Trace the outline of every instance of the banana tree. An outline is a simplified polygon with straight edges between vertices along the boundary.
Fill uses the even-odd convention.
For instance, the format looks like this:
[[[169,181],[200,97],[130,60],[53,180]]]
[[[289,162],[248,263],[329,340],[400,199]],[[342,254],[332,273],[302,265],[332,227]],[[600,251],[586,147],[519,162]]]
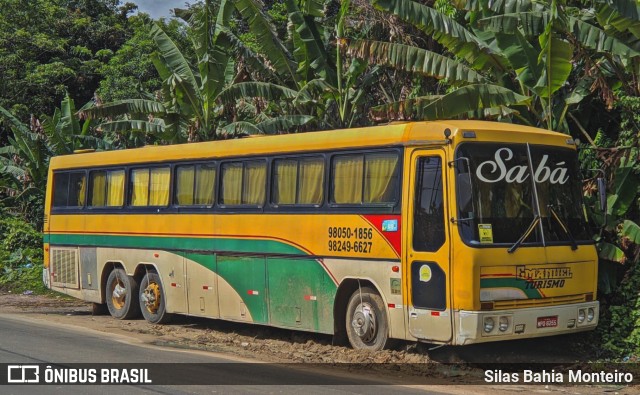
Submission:
[[[599,66],[597,62],[580,63],[579,55],[586,53],[598,53],[604,59],[609,55],[635,59],[640,53],[597,26],[590,12],[567,6],[565,1],[558,0],[535,2],[527,0],[499,1],[478,0],[453,3],[465,11],[470,22],[466,25],[425,5],[409,0],[371,0],[375,7],[411,24],[433,38],[449,52],[449,57],[419,47],[365,40],[351,41],[349,48],[352,55],[383,65],[447,81],[452,90],[446,95],[432,95],[379,106],[373,109],[373,114],[380,118],[432,119],[436,117],[473,117],[498,116],[511,118],[526,124],[568,131],[566,119],[569,107],[577,104],[590,93],[596,77],[590,77]],[[570,88],[569,80],[582,81]],[[576,65],[580,65],[581,75],[577,75]]]
[[[37,209],[34,205],[41,207],[45,193],[49,159],[55,155],[69,154],[76,150],[85,148],[100,149],[107,149],[111,147],[110,143],[95,137],[88,135],[89,123],[85,122],[81,127],[80,122],[75,113],[74,101],[67,95],[52,117],[45,117],[42,122],[32,116],[29,126],[21,122],[10,112],[0,106],[0,119],[4,118],[10,126],[13,135],[9,137],[9,145],[0,148],[0,198],[7,207],[14,207],[27,216],[36,215],[33,219],[34,223],[40,223],[42,211]]]
[[[608,35],[616,38],[635,50],[640,52],[640,4],[635,0],[595,0],[595,18]],[[634,96],[640,96],[640,61],[637,57],[631,58],[624,58],[615,59],[610,57],[608,65],[612,68],[617,75],[627,74],[629,78],[621,78],[620,81],[626,91],[626,94]]]
[[[380,72],[380,67],[369,67],[367,63],[359,59],[346,59],[344,51],[344,22],[349,11],[350,0],[343,1],[332,26],[332,19],[325,17],[327,1],[319,0],[284,0],[288,15],[288,36],[285,42],[278,36],[274,27],[258,0],[234,0],[237,9],[255,37],[261,54],[268,59],[274,70],[272,77],[298,93],[293,104],[294,111],[305,114],[312,114],[317,117],[320,128],[338,128],[368,123],[367,114],[363,109],[368,100],[368,96]]]
[[[285,101],[294,97],[285,87],[274,83],[239,82],[239,76],[243,71],[238,67],[238,58],[262,74],[268,72],[279,64],[270,65],[250,50],[228,27],[234,10],[234,4],[228,0],[217,2],[207,1],[202,6],[184,10],[175,10],[176,15],[188,23],[196,60],[194,67],[166,33],[156,24],[151,25],[150,34],[158,49],[152,56],[153,63],[163,81],[161,92],[156,96],[139,99],[129,99],[83,109],[82,116],[106,120],[99,126],[104,132],[119,133],[133,130],[157,135],[163,140],[170,143],[213,139],[226,136],[230,130],[221,127],[228,123],[225,111],[232,111],[238,102],[250,98],[259,98],[264,100]],[[289,127],[310,122],[312,117],[287,119]],[[253,132],[268,133],[272,131],[268,123],[249,130]],[[237,127],[236,132],[248,132]]]
[[[594,237],[597,243],[598,254],[601,260],[600,271],[600,282],[599,287],[605,294],[610,292],[615,288],[617,276],[620,266],[629,263],[633,266],[638,258],[636,254],[640,245],[640,226],[631,219],[630,213],[634,211],[633,207],[637,201],[640,190],[640,178],[636,172],[637,160],[633,155],[621,155],[619,150],[617,158],[610,158],[614,167],[608,187],[609,193],[606,206],[607,214],[600,212],[593,197],[589,198],[589,206],[590,217],[596,226],[602,231]]]

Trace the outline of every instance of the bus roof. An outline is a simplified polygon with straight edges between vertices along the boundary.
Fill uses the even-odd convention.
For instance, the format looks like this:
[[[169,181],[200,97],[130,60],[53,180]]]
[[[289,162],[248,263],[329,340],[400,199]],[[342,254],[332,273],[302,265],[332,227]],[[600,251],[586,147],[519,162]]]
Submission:
[[[514,124],[483,121],[448,120],[444,121],[397,123],[370,127],[300,133],[206,142],[146,147],[131,149],[73,154],[53,157],[50,164],[51,169],[66,168],[77,168],[93,166],[170,161],[189,159],[219,158],[239,156],[311,151],[336,150],[340,149],[424,144],[425,145],[443,145],[445,141],[444,129],[450,129],[454,145],[464,140],[459,131],[475,131],[479,141],[530,142],[536,144],[565,145],[569,136],[541,129]]]

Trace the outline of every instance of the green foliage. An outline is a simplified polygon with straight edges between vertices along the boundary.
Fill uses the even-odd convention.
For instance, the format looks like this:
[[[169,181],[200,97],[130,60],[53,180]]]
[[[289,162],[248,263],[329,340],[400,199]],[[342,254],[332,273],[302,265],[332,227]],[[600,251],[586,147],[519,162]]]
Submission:
[[[530,2],[526,1],[493,2],[481,1],[443,3],[437,0],[433,8],[420,2],[408,0],[372,0],[375,7],[412,25],[444,47],[446,52],[437,47],[435,51],[413,44],[381,43],[374,40],[358,40],[350,43],[351,55],[382,65],[409,72],[419,73],[428,78],[445,79],[449,89],[463,89],[464,85],[482,83],[499,86],[515,95],[527,96],[531,100],[506,102],[495,107],[481,107],[492,103],[471,98],[457,101],[455,108],[448,107],[446,112],[436,112],[435,116],[494,118],[562,131],[570,132],[567,116],[580,129],[582,120],[572,114],[594,90],[599,90],[609,107],[613,101],[611,91],[604,78],[609,78],[622,84],[624,72],[632,69],[627,66],[640,63],[640,54],[629,41],[607,28],[605,23],[593,18],[599,3],[577,5],[568,0]],[[401,111],[387,112],[388,120],[401,119],[433,119],[423,105],[407,102],[405,96],[392,105]],[[435,106],[437,92],[432,91],[422,95],[430,100],[419,100]],[[479,77],[470,78],[469,69],[473,70]],[[464,90],[459,92],[459,98],[466,95]],[[465,19],[457,16],[466,12]]]
[[[640,198],[640,166],[639,153],[640,97],[621,96],[616,103],[616,108],[620,110],[619,133],[615,139],[599,132],[594,141],[597,149],[587,151],[582,158],[587,167],[604,166],[605,172],[609,174],[607,207],[609,215],[605,225],[602,215],[595,210],[593,217],[596,223],[604,227],[598,241],[600,259],[599,272],[599,290],[602,309],[601,318],[597,333],[600,338],[599,348],[608,355],[619,359],[640,356],[640,266]]]
[[[272,4],[270,9],[268,9],[267,13],[275,27],[278,35],[283,40],[286,36],[286,29],[288,21],[288,13],[287,8],[284,1],[274,1]]]
[[[640,185],[640,178],[634,169],[637,164],[637,160],[632,160],[625,157],[619,159],[611,176],[612,180],[609,184],[608,189],[606,222],[605,217],[598,209],[595,197],[590,197],[591,217],[595,224],[601,229],[600,234],[596,238],[598,251],[601,262],[599,276],[599,292],[604,295],[610,294],[615,291],[620,278],[620,273],[624,274],[626,270],[635,265],[638,259],[640,232],[636,221],[638,220],[637,213],[633,206],[637,205]]]
[[[51,114],[56,105],[68,91],[83,103],[92,97],[100,79],[100,71],[103,65],[105,50],[114,52],[124,43],[131,33],[126,13],[117,7],[119,1],[107,0],[81,1],[69,0],[1,0],[0,5],[0,63],[0,106],[9,109],[22,121],[26,121],[31,113],[40,118],[43,114]],[[0,142],[4,142],[2,136],[8,134],[0,124]]]
[[[633,356],[640,357],[640,292],[640,265],[636,261],[634,266],[628,270],[622,282],[613,297],[606,301],[601,310],[603,312],[598,329],[598,333],[601,338],[601,348],[611,355],[621,358]]]
[[[89,148],[98,149],[110,148],[110,143],[86,134],[90,124],[87,120],[81,127],[73,101],[68,95],[61,103],[60,109],[56,109],[52,117],[47,117],[41,122],[33,117],[29,125],[23,124],[10,112],[0,106],[0,119],[5,119],[10,126],[12,134],[8,139],[9,144],[0,148],[0,206],[11,207],[13,212],[18,213],[26,218],[39,229],[41,229],[49,160],[51,156],[71,153],[77,149]]]
[[[42,282],[42,266],[43,262],[42,245],[42,234],[38,232],[28,223],[23,220],[0,213],[0,289],[9,290],[16,292],[28,291],[41,292],[46,289]]]
[[[139,18],[132,23],[134,31],[132,37],[127,40],[115,53],[110,50],[99,50],[95,56],[106,62],[101,66],[100,71],[103,77],[100,82],[97,92],[101,100],[105,102],[112,102],[118,100],[134,98],[140,98],[143,92],[153,92],[159,89],[161,82],[154,67],[149,54],[155,50],[155,46],[148,33],[148,21]],[[170,27],[177,28],[176,22]]]
[[[438,96],[419,97],[372,108],[372,116],[382,119],[402,119],[403,115],[408,113],[414,115],[418,118],[427,120],[448,119],[466,112],[470,112],[479,109],[494,109],[511,105],[525,104],[530,99],[503,87],[487,84],[475,84],[462,87],[446,95]]]
[[[292,56],[278,36],[268,15],[262,11],[262,6],[257,0],[233,0],[237,10],[249,26],[251,31],[255,36],[256,40],[264,55],[270,62],[277,73],[277,76],[284,82],[297,82],[298,78],[294,61]]]
[[[219,2],[208,1],[185,10],[176,10],[176,15],[188,23],[193,58],[158,24],[152,24],[149,31],[154,50],[151,59],[162,81],[161,92],[153,97],[147,95],[143,100],[132,97],[122,100],[83,109],[82,115],[94,119],[102,118],[101,130],[113,133],[121,133],[126,130],[158,136],[161,141],[171,143],[225,138],[236,132],[241,134],[261,132],[272,134],[276,126],[286,127],[282,132],[306,125],[314,120],[314,116],[303,114],[288,114],[284,111],[267,111],[281,106],[289,110],[298,92],[284,86],[277,85],[271,82],[242,81],[248,73],[245,67],[250,68],[259,73],[269,73],[276,81],[282,74],[273,74],[273,69],[280,70],[290,63],[280,61],[289,58],[283,44],[272,29],[266,14],[252,15],[248,24],[258,32],[253,35],[259,48],[268,43],[269,55],[259,56],[230,29],[235,4],[241,11],[258,10],[258,5],[249,0],[243,3],[226,0]],[[266,109],[260,104],[268,102]],[[258,126],[249,128],[248,123]]]

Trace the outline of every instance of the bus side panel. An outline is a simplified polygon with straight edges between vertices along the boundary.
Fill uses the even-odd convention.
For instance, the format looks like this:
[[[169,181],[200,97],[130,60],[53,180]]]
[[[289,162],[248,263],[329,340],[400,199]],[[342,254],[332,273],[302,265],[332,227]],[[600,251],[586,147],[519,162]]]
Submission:
[[[216,266],[216,256],[213,254],[190,254],[185,254],[187,285],[188,314],[191,315],[213,318],[219,318],[220,314],[218,300],[218,278]]]
[[[264,257],[255,257],[224,255],[217,255],[217,267],[218,273],[232,289],[220,287],[219,298],[220,314],[222,318],[234,320],[251,320],[255,323],[269,324],[266,289],[266,266]],[[242,301],[237,305],[236,293],[240,295]],[[248,310],[250,316],[246,315]]]
[[[93,247],[80,247],[80,284],[82,289],[98,290],[100,285],[100,277],[97,270],[97,248]]]
[[[336,286],[318,261],[308,259],[267,258],[269,312],[272,325],[285,327],[296,328],[326,333],[333,333],[333,306],[336,290]]]

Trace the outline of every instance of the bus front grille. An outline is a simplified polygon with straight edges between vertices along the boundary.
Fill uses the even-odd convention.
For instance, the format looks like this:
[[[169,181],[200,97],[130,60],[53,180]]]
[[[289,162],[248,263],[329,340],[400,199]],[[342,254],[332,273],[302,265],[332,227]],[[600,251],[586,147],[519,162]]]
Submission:
[[[78,273],[78,248],[56,248],[51,250],[51,272],[53,277],[52,281],[52,285],[67,288],[79,288]]]
[[[546,306],[577,303],[585,302],[587,299],[587,294],[581,294],[577,295],[571,295],[538,299],[526,299],[512,300],[494,301],[493,309],[499,310],[504,309],[508,309],[532,307]]]

